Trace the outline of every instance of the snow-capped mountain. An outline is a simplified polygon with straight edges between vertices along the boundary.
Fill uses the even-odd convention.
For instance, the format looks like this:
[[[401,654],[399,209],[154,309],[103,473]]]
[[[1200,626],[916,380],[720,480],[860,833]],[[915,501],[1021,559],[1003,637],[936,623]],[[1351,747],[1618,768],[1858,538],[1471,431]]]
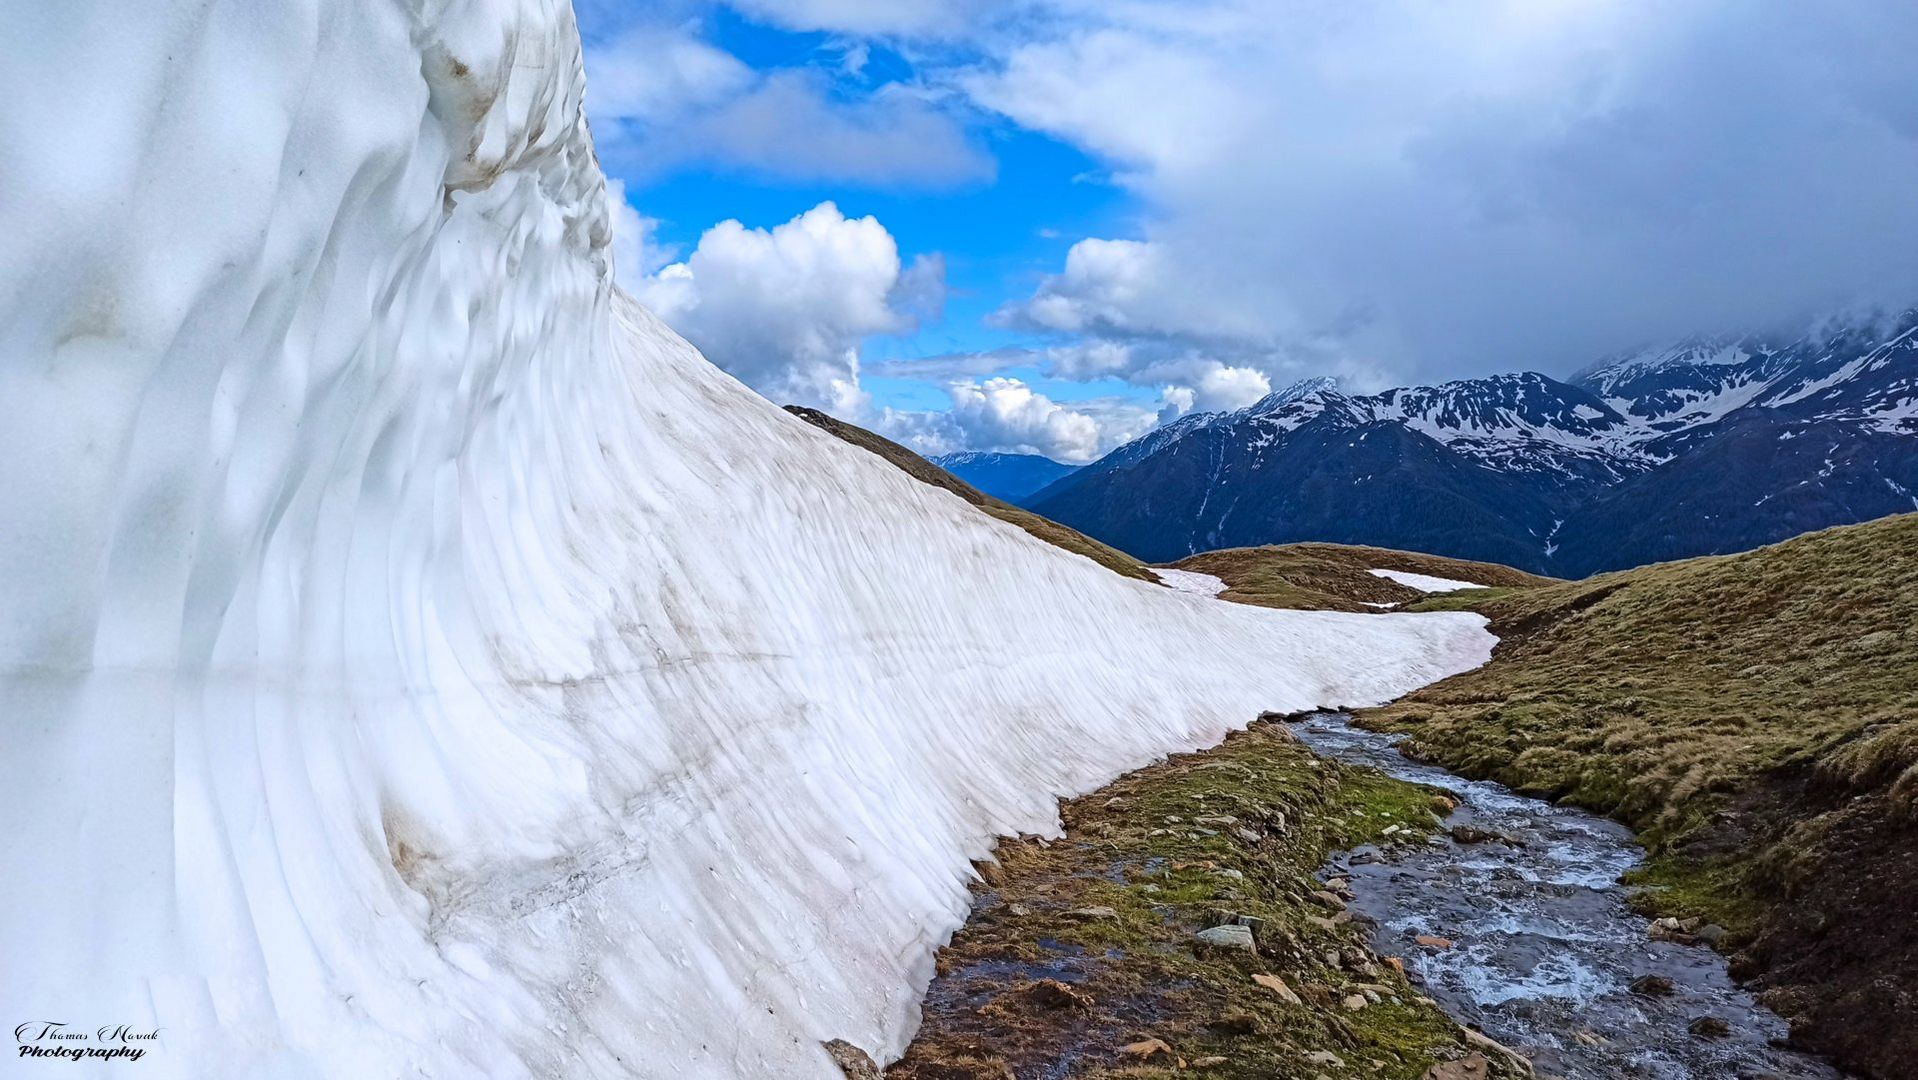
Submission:
[[[1184,417],[1037,493],[1026,505],[1146,559],[1171,559],[1206,548],[1311,539],[1398,546],[1572,575],[1654,560],[1742,549],[1811,529],[1918,507],[1918,309],[1895,316],[1830,323],[1813,335],[1698,338],[1605,360],[1566,382],[1529,372],[1351,396],[1320,380],[1284,390],[1237,412]]]
[[[1064,464],[1041,455],[975,451],[965,451],[929,457],[930,461],[986,494],[1015,503],[1077,470],[1078,466]]]

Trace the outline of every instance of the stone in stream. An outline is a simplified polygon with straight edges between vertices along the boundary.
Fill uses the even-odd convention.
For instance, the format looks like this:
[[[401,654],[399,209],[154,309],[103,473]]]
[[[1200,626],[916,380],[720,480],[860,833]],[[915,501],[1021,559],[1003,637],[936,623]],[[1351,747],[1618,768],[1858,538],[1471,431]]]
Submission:
[[[1730,1025],[1724,1020],[1715,1016],[1702,1016],[1691,1021],[1686,1030],[1695,1037],[1713,1039],[1724,1038],[1730,1036]]]
[[[1454,841],[1460,844],[1502,843],[1514,847],[1525,847],[1524,842],[1516,838],[1467,824],[1455,825],[1448,831]]]
[[[1675,988],[1671,979],[1662,975],[1648,974],[1633,981],[1629,987],[1631,992],[1642,996],[1665,997],[1674,993]]]

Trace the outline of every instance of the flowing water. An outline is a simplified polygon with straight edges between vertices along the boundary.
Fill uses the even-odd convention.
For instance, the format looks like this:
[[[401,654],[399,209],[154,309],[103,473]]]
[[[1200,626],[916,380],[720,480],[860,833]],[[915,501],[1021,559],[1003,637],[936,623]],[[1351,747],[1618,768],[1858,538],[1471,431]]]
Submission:
[[[1495,783],[1469,781],[1399,754],[1395,737],[1357,730],[1343,714],[1320,713],[1291,726],[1311,749],[1338,760],[1374,766],[1398,778],[1443,788],[1462,797],[1447,826],[1469,826],[1518,841],[1462,844],[1443,836],[1423,844],[1360,848],[1337,857],[1326,874],[1347,877],[1355,894],[1351,910],[1374,920],[1376,950],[1403,958],[1409,975],[1454,1016],[1532,1058],[1540,1074],[1575,1080],[1722,1080],[1768,1078],[1837,1078],[1844,1075],[1816,1059],[1779,1047],[1786,1025],[1730,980],[1723,957],[1708,948],[1651,940],[1649,920],[1629,910],[1619,876],[1642,858],[1630,829],[1585,812],[1518,795]],[[1662,998],[1632,992],[1631,983],[1647,975],[1668,978],[1675,990]],[[1690,1033],[1692,1023],[1705,1016],[1723,1020],[1730,1033],[1714,1039]],[[1417,935],[1449,939],[1450,947],[1417,944]]]

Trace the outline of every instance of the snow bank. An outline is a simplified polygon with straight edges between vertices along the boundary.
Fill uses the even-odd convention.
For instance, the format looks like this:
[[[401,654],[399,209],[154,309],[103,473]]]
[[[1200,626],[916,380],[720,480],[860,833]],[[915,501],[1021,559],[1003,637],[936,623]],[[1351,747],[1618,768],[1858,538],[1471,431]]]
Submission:
[[[8,826],[0,855],[0,1016],[162,1028],[143,1077],[827,1077],[818,1039],[842,1036],[886,1056],[904,1044],[935,945],[963,918],[968,867],[996,834],[1051,827],[1055,799],[1274,709],[1375,702],[1486,659],[1491,639],[1475,616],[1311,616],[1195,602],[1046,546],[771,408],[610,288],[604,190],[581,114],[578,39],[566,4],[533,0],[289,0],[245,5],[98,0],[11,11],[0,81],[0,381],[0,801]],[[87,1076],[90,1065],[9,1062]]]
[[[1429,593],[1441,593],[1472,589],[1488,588],[1482,584],[1415,573],[1383,569],[1373,569],[1368,572],[1374,576],[1387,579],[1408,587]]]
[[[1207,597],[1216,597],[1227,589],[1227,582],[1216,576],[1198,572],[1167,568],[1149,568],[1162,584],[1176,591]]]

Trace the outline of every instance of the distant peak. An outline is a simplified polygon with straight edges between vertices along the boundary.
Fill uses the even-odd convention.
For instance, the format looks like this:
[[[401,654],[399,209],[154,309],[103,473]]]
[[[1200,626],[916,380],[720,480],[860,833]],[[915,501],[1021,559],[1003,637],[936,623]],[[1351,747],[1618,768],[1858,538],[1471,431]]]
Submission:
[[[1266,395],[1244,410],[1245,415],[1256,416],[1268,414],[1290,404],[1316,395],[1331,396],[1341,396],[1340,385],[1337,378],[1329,376],[1317,376],[1298,381]]]

